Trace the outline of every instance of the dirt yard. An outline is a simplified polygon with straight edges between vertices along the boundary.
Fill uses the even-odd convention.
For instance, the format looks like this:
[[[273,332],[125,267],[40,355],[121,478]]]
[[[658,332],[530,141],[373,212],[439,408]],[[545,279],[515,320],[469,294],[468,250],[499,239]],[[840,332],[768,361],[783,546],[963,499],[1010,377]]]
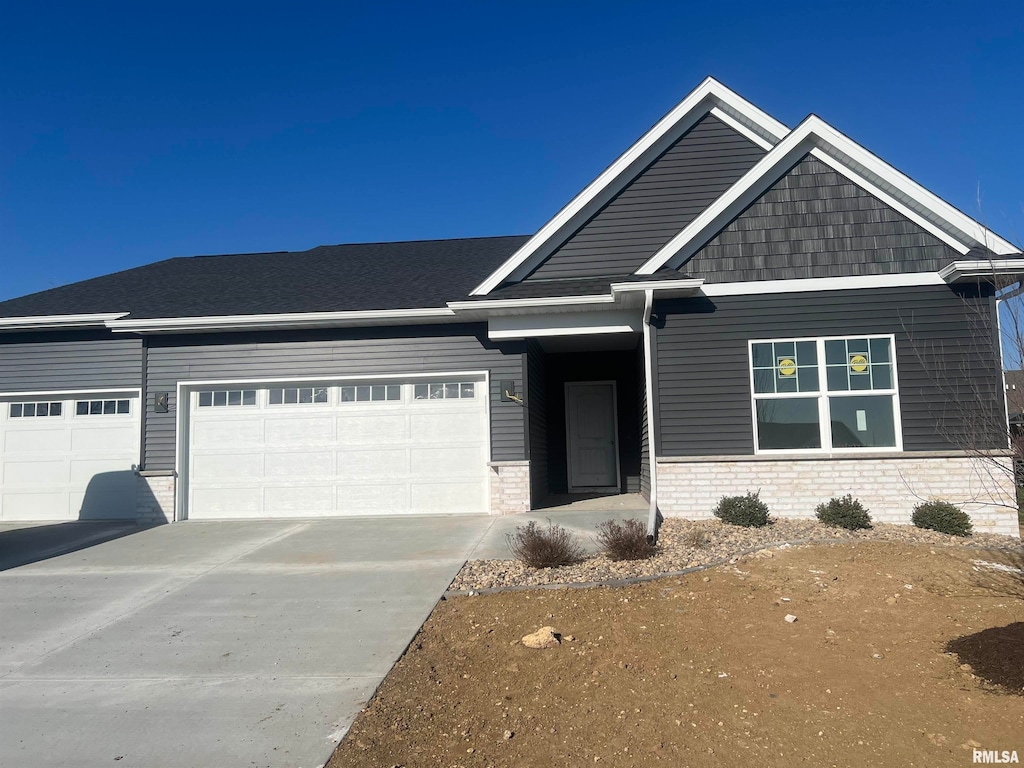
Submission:
[[[455,598],[441,603],[335,753],[330,767],[457,766],[780,766],[968,766],[974,749],[1015,750],[1024,760],[1024,574],[1024,552],[981,552],[882,541],[776,550],[700,573],[617,588],[537,590]],[[518,639],[548,624],[562,634],[562,645],[546,650],[528,650]]]

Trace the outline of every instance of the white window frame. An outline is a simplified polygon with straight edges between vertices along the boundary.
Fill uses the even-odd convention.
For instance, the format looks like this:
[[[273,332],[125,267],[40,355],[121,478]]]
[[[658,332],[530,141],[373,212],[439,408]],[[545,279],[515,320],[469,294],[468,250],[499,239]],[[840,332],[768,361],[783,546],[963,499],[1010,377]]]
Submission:
[[[411,402],[421,405],[429,403],[444,403],[475,402],[479,396],[479,387],[483,382],[459,378],[446,378],[444,379],[435,379],[430,381],[416,382],[411,385]],[[445,387],[452,385],[458,385],[460,393],[458,397],[451,397],[433,398],[429,397],[429,386],[438,385]],[[423,385],[428,387],[428,398],[417,398],[415,392],[416,385]],[[464,384],[473,384],[474,390],[472,397],[463,397],[460,390]]]
[[[239,387],[216,387],[212,388],[206,387],[194,390],[193,395],[195,399],[194,407],[204,409],[252,409],[261,407],[261,396],[259,387],[252,387],[243,386]],[[219,405],[211,400],[211,405],[202,405],[200,402],[200,395],[205,392],[210,392],[211,396],[218,392],[224,392],[228,394],[236,391],[241,393],[243,402],[238,404],[233,404],[227,403]],[[255,399],[253,403],[249,404],[244,403],[244,393],[247,391],[254,391]]]
[[[864,334],[852,332],[844,335],[812,337],[777,337],[748,340],[747,368],[751,400],[751,411],[755,455],[855,455],[869,453],[903,453],[902,418],[899,385],[896,343],[894,334]],[[830,392],[827,385],[827,366],[825,360],[825,343],[829,341],[844,341],[851,339],[888,339],[890,347],[893,387],[888,389],[854,390]],[[896,446],[876,447],[833,447],[829,403],[830,398],[835,398],[870,395],[891,396],[893,400],[893,414]],[[816,344],[818,376],[818,392],[769,393],[756,393],[754,382],[753,345],[779,342],[812,342]],[[817,398],[818,404],[819,434],[821,441],[821,448],[789,449],[760,449],[759,444],[757,406],[759,400],[800,398],[801,399]]]
[[[272,409],[309,408],[334,406],[334,394],[335,387],[328,385],[315,385],[299,384],[292,386],[268,386],[257,390],[257,404]],[[297,390],[308,389],[315,391],[319,389],[325,390],[327,396],[325,401],[321,402],[316,401],[289,403],[285,402],[277,403],[271,403],[271,392],[277,390],[282,391],[282,400],[284,399],[283,392],[289,389]]]
[[[8,419],[31,419],[40,418],[49,419],[64,418],[66,407],[64,400],[41,400],[24,400],[20,401],[16,400],[8,401],[3,404],[6,406],[5,417]],[[11,412],[13,406],[17,405],[21,406],[32,405],[34,411],[36,406],[41,403],[45,403],[48,407],[48,411],[46,415],[41,415],[34,412],[30,417],[23,414],[14,417]],[[54,403],[60,407],[60,414],[54,414],[50,412]]]
[[[133,409],[133,398],[120,396],[118,397],[107,397],[101,398],[83,397],[72,399],[71,418],[90,418],[103,417],[107,418],[116,417],[129,418],[134,416]],[[105,402],[108,401],[115,401],[115,413],[92,413],[78,414],[78,408],[79,403],[85,402],[90,404],[90,412],[92,402]],[[116,403],[125,400],[128,402],[128,411],[123,413],[116,410],[117,407]]]
[[[406,392],[407,386],[403,384],[385,380],[360,380],[356,381],[340,383],[333,388],[337,390],[337,406],[343,408],[349,408],[362,406],[373,407],[393,406],[406,403],[407,399]],[[344,400],[342,390],[347,387],[354,388],[358,392],[358,387],[369,387],[371,391],[371,400]],[[372,400],[372,388],[376,386],[392,387],[399,386],[399,397],[395,399],[388,399],[385,392],[385,399]]]

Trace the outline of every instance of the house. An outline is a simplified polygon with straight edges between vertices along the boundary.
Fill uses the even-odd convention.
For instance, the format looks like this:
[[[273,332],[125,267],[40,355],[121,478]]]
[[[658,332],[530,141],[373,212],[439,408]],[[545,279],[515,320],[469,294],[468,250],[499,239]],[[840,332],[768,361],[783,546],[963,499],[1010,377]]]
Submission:
[[[650,501],[650,532],[663,514],[706,518],[720,495],[759,490],[776,515],[810,516],[820,501],[849,492],[861,498],[877,520],[906,522],[918,500],[937,495],[964,505],[980,530],[1017,534],[1016,514],[998,500],[1013,493],[980,469],[960,438],[986,409],[1005,407],[996,332],[976,319],[992,316],[998,282],[1024,276],[1022,252],[813,115],[791,130],[713,79],[705,80],[532,236],[324,246],[309,251],[175,258],[0,303],[1,520],[116,518],[168,521],[295,516],[525,512],[548,494],[641,492]],[[974,445],[1009,463],[1005,428],[974,437]],[[937,393],[951,388],[955,393],[956,409],[935,408]]]

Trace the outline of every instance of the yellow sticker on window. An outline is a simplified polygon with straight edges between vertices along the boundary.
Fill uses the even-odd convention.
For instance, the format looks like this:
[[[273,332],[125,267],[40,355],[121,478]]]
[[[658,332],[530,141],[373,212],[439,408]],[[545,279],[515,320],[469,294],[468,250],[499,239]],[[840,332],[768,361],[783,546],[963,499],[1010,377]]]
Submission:
[[[862,354],[851,354],[849,359],[850,361],[850,368],[852,373],[861,374],[866,373],[868,369],[868,360],[866,356]]]
[[[790,377],[795,375],[797,370],[796,362],[791,358],[778,358],[778,369],[780,377]]]

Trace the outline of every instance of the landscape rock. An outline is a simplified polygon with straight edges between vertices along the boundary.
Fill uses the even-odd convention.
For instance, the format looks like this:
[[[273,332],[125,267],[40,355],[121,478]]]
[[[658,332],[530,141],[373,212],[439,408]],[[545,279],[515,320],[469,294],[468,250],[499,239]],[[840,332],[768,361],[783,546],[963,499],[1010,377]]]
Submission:
[[[956,546],[981,546],[993,549],[1014,550],[1020,547],[1020,539],[978,532],[969,537],[956,537],[907,525],[876,523],[872,529],[853,531],[825,526],[817,520],[782,518],[763,528],[746,528],[729,525],[717,520],[691,521],[669,517],[662,523],[656,555],[645,560],[613,562],[603,555],[592,556],[578,564],[555,568],[533,569],[514,559],[468,561],[453,581],[451,590],[473,591],[514,586],[599,582],[608,580],[655,576],[724,561],[735,561],[744,551],[772,546],[784,552],[786,541],[830,540],[839,542],[884,541]],[[702,533],[703,546],[695,547],[690,544],[696,531]],[[709,584],[711,576],[704,575],[702,581]]]
[[[561,636],[553,627],[547,626],[539,629],[535,632],[522,637],[521,642],[525,647],[533,649],[545,649],[559,646],[561,642]]]

